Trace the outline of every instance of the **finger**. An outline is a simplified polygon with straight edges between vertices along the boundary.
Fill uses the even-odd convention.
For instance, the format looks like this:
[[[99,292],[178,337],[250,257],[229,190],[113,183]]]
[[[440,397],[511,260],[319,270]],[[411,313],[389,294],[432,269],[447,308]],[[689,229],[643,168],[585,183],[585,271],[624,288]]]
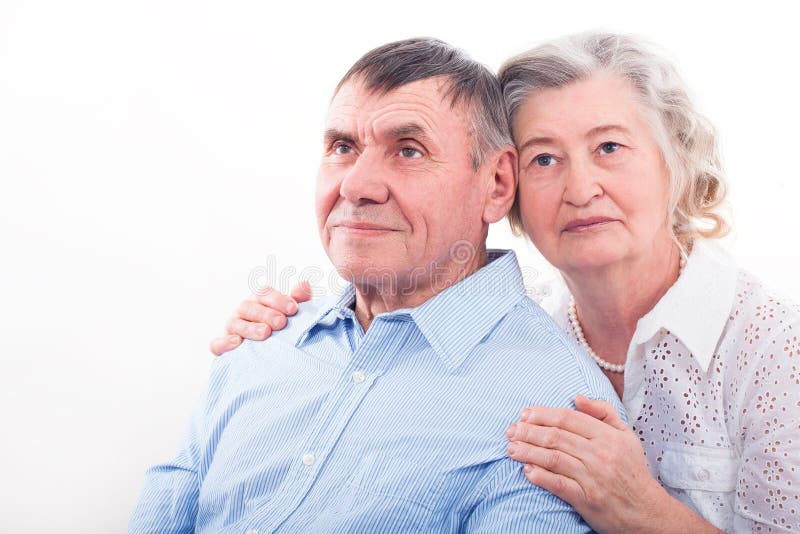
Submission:
[[[290,295],[297,303],[305,302],[311,299],[313,295],[311,284],[307,281],[301,281],[291,290]]]
[[[533,446],[524,442],[512,442],[508,447],[508,453],[511,458],[522,463],[529,464],[542,468],[552,473],[562,475],[577,481],[585,477],[587,470],[584,464],[578,459],[570,455],[559,450],[549,449]]]
[[[606,425],[602,422],[593,417],[582,412],[565,408],[554,408],[537,406],[526,408],[521,415],[521,421],[541,426],[554,427],[560,428],[569,432],[591,439],[596,437],[607,430]]]
[[[628,430],[627,426],[622,420],[616,409],[609,403],[605,401],[590,399],[582,395],[578,395],[575,400],[575,406],[579,411],[597,419],[619,430]]]
[[[250,300],[245,300],[239,306],[236,311],[236,317],[245,321],[264,324],[275,330],[281,329],[285,327],[287,321],[285,315],[280,311],[271,307],[268,307],[258,302]],[[240,333],[230,329],[228,333]]]
[[[297,302],[292,298],[272,288],[267,287],[247,301],[254,302],[283,314],[291,315],[297,312]]]
[[[577,507],[585,501],[584,492],[578,483],[574,480],[559,474],[552,473],[539,467],[530,464],[526,464],[523,469],[525,475],[531,483],[554,494],[574,507]]]
[[[255,323],[243,320],[233,316],[228,322],[226,326],[226,331],[228,334],[232,334],[240,336],[243,338],[260,341],[265,339],[271,335],[272,330],[269,326],[262,323]]]
[[[579,458],[584,458],[591,449],[589,440],[579,435],[557,427],[545,427],[519,422],[511,425],[507,430],[506,435],[509,441],[525,442],[534,446],[563,452]]]
[[[214,355],[219,356],[226,352],[232,350],[241,344],[242,338],[237,335],[226,335],[213,339],[210,343],[210,350]]]

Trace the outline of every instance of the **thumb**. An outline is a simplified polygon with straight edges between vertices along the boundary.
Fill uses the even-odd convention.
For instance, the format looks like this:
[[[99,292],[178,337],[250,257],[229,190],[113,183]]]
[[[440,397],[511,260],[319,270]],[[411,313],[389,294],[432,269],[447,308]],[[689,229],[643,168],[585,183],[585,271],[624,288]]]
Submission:
[[[299,303],[307,301],[311,299],[313,295],[311,286],[308,281],[301,281],[291,290],[290,295],[295,301]]]
[[[620,430],[628,430],[627,426],[622,420],[619,414],[616,410],[613,405],[605,401],[590,399],[582,395],[577,395],[575,402],[576,409],[599,420],[611,426]]]

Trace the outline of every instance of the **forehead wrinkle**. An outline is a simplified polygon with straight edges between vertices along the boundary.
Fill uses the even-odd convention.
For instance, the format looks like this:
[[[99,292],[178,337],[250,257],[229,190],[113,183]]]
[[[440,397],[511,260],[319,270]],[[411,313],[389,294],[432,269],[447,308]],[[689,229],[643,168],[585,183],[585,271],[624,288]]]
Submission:
[[[455,128],[462,129],[469,138],[470,130],[469,108],[461,101],[455,106],[442,91],[441,83],[437,83],[434,91],[418,90],[412,87],[421,82],[415,82],[383,94],[361,90],[357,85],[346,84],[334,98],[330,109],[328,126],[355,135],[357,141],[362,142],[396,138],[411,133],[406,127],[412,125],[419,128],[427,141],[443,149],[446,144],[446,134]],[[434,83],[440,80],[423,80],[422,83]]]

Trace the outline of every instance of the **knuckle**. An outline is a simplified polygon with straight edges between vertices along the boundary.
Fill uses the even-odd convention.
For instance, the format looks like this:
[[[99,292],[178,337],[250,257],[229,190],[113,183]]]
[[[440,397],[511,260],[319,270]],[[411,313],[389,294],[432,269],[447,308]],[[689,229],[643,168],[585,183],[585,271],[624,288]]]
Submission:
[[[561,431],[556,428],[550,428],[545,432],[544,437],[544,443],[547,448],[556,448],[561,442]]]
[[[287,299],[282,295],[276,294],[271,297],[262,299],[260,303],[263,309],[279,312],[285,307],[285,302]]]
[[[567,493],[568,489],[567,478],[560,476],[554,478],[552,486],[553,486],[553,493],[559,495],[563,495]]]
[[[266,324],[271,324],[273,318],[281,314],[275,309],[268,307],[264,307],[262,306],[257,310],[258,314],[258,320]]]
[[[589,507],[595,508],[602,505],[605,500],[604,495],[592,488],[583,488],[583,494],[584,500]]]
[[[249,300],[245,300],[240,303],[236,308],[235,313],[237,317],[243,317],[247,315],[254,303]]]
[[[279,329],[285,327],[287,322],[286,318],[283,314],[277,313],[273,313],[271,317],[268,317],[268,325]]]
[[[562,427],[567,422],[568,414],[565,410],[557,410],[554,414],[554,422],[555,426]]]
[[[271,330],[269,326],[265,326],[261,324],[253,324],[250,328],[253,336],[258,339],[264,339],[270,335],[271,335]]]
[[[237,318],[232,321],[230,333],[240,335],[240,336],[247,333],[249,329],[248,328],[248,323],[238,318]]]
[[[562,461],[562,454],[559,450],[554,450],[547,453],[545,457],[545,466],[548,470],[553,471],[557,469],[561,465]]]

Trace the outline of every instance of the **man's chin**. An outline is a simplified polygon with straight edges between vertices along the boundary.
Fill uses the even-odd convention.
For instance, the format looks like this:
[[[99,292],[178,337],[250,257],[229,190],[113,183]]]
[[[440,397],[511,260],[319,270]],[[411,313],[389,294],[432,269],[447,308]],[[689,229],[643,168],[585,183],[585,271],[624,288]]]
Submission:
[[[409,270],[407,264],[398,259],[394,262],[391,253],[385,251],[381,254],[366,256],[362,254],[349,254],[344,257],[331,256],[331,260],[340,276],[345,280],[359,286],[397,287],[400,281],[407,278]]]

